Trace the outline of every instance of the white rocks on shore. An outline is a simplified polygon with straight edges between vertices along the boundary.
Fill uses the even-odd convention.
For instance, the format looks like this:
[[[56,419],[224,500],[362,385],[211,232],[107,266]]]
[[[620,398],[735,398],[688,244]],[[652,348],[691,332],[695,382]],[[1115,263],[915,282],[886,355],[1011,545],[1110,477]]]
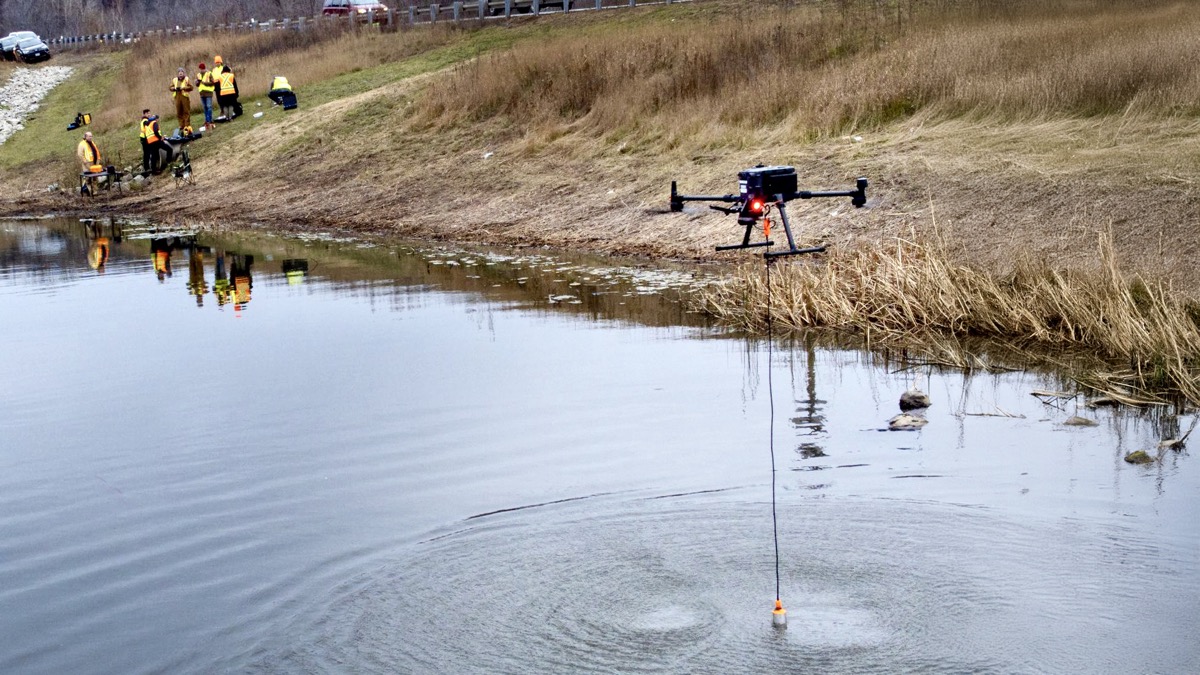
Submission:
[[[33,68],[27,67],[16,69],[7,83],[0,87],[0,145],[15,133],[24,128],[23,122],[28,115],[36,110],[42,98],[52,89],[67,78],[72,73],[72,68],[63,66],[49,66]],[[64,125],[70,120],[64,120]]]

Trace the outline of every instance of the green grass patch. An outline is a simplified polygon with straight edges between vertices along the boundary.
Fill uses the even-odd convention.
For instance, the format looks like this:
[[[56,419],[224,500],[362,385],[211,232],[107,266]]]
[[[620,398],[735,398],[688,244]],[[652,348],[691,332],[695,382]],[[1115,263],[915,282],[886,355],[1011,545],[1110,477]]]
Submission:
[[[71,76],[52,90],[42,101],[39,109],[25,120],[25,129],[11,136],[0,148],[0,168],[11,169],[47,161],[75,161],[75,149],[86,128],[68,132],[66,128],[78,112],[95,113],[105,98],[123,64],[123,55],[90,61],[76,66]],[[107,134],[96,137],[106,161],[110,153],[106,148]]]

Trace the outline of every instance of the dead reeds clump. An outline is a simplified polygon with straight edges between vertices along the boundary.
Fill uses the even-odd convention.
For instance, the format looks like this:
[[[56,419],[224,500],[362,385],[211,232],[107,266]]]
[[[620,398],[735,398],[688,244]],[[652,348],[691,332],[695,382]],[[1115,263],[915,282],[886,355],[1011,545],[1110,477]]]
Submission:
[[[986,1],[885,3],[849,0],[835,4],[755,3],[753,10],[735,4],[702,19],[680,16],[679,22],[645,22],[623,30],[557,37],[522,43],[505,52],[487,55],[459,68],[450,85],[431,91],[420,109],[426,120],[448,125],[500,116],[532,129],[565,125],[622,133],[636,132],[647,141],[685,136],[691,144],[729,144],[751,129],[760,140],[820,136],[870,128],[923,111],[950,116],[979,115],[994,119],[1041,119],[1045,117],[1139,113],[1190,114],[1200,109],[1194,93],[1200,88],[1200,5],[1151,1],[1079,2]]]
[[[868,336],[868,340],[916,343],[938,336],[993,338],[1021,348],[1087,350],[1112,368],[1087,376],[1092,383],[1112,390],[1118,383],[1139,391],[1176,393],[1200,404],[1200,306],[1174,293],[1168,286],[1121,273],[1116,261],[1110,234],[1100,235],[1097,263],[1094,269],[1062,271],[1040,262],[1023,262],[1004,277],[953,262],[941,243],[906,239],[837,250],[817,261],[772,264],[770,274],[771,317],[775,324],[791,328],[828,327]],[[697,299],[701,308],[724,323],[759,333],[766,327],[767,275],[761,263],[744,265],[728,283],[705,290]]]

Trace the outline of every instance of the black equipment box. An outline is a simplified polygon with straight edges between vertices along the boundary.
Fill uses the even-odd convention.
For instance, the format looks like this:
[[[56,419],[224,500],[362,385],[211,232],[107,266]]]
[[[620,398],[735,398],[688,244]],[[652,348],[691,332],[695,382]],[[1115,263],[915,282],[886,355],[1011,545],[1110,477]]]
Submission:
[[[738,172],[740,195],[744,198],[763,197],[772,202],[775,196],[780,195],[787,199],[797,192],[798,184],[797,174],[795,168],[790,166],[773,166],[769,167],[759,166]]]

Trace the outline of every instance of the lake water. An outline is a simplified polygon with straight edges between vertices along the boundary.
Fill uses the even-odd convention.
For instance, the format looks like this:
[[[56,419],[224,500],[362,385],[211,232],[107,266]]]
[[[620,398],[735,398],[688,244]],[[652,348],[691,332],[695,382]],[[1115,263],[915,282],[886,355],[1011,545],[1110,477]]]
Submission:
[[[662,672],[1195,673],[1200,664],[1200,470],[1189,452],[1153,449],[1193,424],[1192,412],[1088,409],[1078,397],[1046,406],[1029,391],[1061,387],[1053,374],[972,374],[889,367],[867,353],[780,341],[768,365],[766,344],[726,334],[683,310],[675,296],[710,281],[694,269],[577,260],[551,253],[467,251],[232,232],[194,235],[139,224],[45,219],[0,223],[0,673],[467,673]],[[770,626],[775,589],[768,382],[773,381],[781,594],[790,619],[787,631]],[[915,383],[932,395],[928,426],[917,432],[883,432],[901,392]],[[1136,467],[1121,458],[1139,448],[1162,458]],[[1092,428],[1062,425],[1076,412],[1100,423]]]

